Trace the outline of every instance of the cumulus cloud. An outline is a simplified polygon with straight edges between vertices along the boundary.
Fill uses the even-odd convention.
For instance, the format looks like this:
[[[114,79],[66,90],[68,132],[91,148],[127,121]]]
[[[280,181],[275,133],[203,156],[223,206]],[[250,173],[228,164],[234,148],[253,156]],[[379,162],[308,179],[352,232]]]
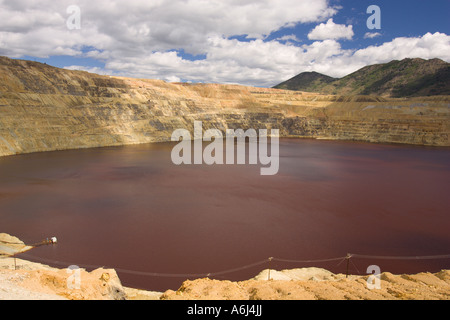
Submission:
[[[268,42],[258,39],[247,42],[217,36],[208,39],[207,59],[192,61],[183,59],[177,52],[156,52],[143,58],[131,57],[122,57],[113,59],[106,64],[105,68],[126,76],[137,77],[158,78],[169,81],[173,77],[186,80],[205,82],[234,83],[262,86],[272,86],[301,72],[314,71],[336,77],[342,77],[367,65],[417,57],[428,59],[437,57],[450,62],[450,36],[440,33],[432,34],[428,33],[421,37],[411,38],[398,38],[378,46],[373,46],[358,50],[343,49],[338,41],[334,40],[315,41],[311,44],[305,44],[301,46],[286,45],[274,40]]]
[[[323,40],[334,39],[334,40],[341,39],[345,39],[350,40],[354,37],[353,26],[351,25],[348,26],[334,23],[333,19],[329,19],[326,23],[322,23],[317,26],[307,35],[310,40]]]
[[[381,33],[377,32],[367,32],[366,34],[365,32],[364,39],[371,39],[381,36]]]
[[[397,38],[378,46],[371,46],[357,50],[343,50],[337,41],[333,40],[318,41],[309,46],[303,47],[306,50],[300,55],[303,59],[302,71],[315,71],[335,77],[342,77],[363,67],[369,65],[389,62],[393,60],[401,60],[407,58],[421,58],[426,59],[439,58],[450,62],[450,36],[437,32],[433,34],[427,33],[420,37],[405,37]],[[307,64],[308,60],[312,57],[318,57],[313,63]]]
[[[88,71],[86,72],[102,75],[112,75],[113,70],[109,72],[99,67],[89,67],[77,65],[71,65],[73,66],[68,66],[64,67],[64,69],[71,70]]]
[[[317,22],[336,14],[336,9],[329,7],[326,0],[318,0],[313,2],[306,0],[281,0],[277,1],[265,0],[230,1],[216,0],[192,0],[188,1],[176,0],[129,0],[125,1],[115,0],[79,0],[75,3],[81,8],[82,28],[77,34],[66,29],[67,7],[74,4],[73,0],[52,1],[54,0],[30,1],[21,0],[11,1],[1,0],[0,5],[0,37],[9,50],[2,49],[0,53],[11,55],[20,55],[27,44],[27,36],[37,29],[47,32],[39,37],[34,37],[34,42],[42,42],[39,55],[51,55],[58,44],[52,42],[63,42],[60,48],[79,46],[92,46],[98,49],[108,49],[123,54],[146,51],[151,52],[184,48],[185,53],[200,54],[204,52],[206,39],[212,35],[222,35],[226,37],[237,35],[246,35],[250,38],[261,39],[280,28],[306,22]]]
[[[413,38],[398,38],[378,46],[373,46],[358,50],[343,49],[337,39],[350,39],[354,36],[352,26],[335,24],[331,18],[337,9],[329,6],[326,0],[311,1],[307,0],[249,0],[245,1],[201,0],[129,0],[125,1],[113,0],[76,0],[81,10],[81,30],[69,30],[66,25],[68,15],[65,9],[75,1],[30,0],[0,1],[0,55],[20,58],[27,55],[38,57],[65,55],[97,59],[103,63],[104,67],[67,66],[67,68],[83,70],[101,74],[180,81],[231,83],[260,86],[272,86],[301,72],[315,71],[336,77],[341,77],[366,65],[409,57],[438,58],[450,61],[450,37],[442,33],[428,34]],[[304,43],[291,33],[268,42],[266,36],[276,31],[300,23],[318,23],[310,35],[314,42]],[[183,57],[182,52],[203,57],[194,61]],[[328,35],[319,36],[324,27]],[[239,35],[247,38],[244,42],[241,37],[231,37]]]
[[[299,39],[298,38],[296,35],[292,34],[291,35],[287,35],[274,39],[277,41],[283,41],[287,43],[299,43],[303,41]]]
[[[435,34],[428,33],[421,37],[415,37],[411,38],[403,37],[397,38],[390,42],[387,42],[379,46],[371,46],[367,48],[356,51],[355,56],[358,60],[367,61],[387,62],[393,60],[400,60],[409,57],[418,57],[426,59],[431,59],[437,57],[450,62],[450,36],[443,33],[436,32]]]

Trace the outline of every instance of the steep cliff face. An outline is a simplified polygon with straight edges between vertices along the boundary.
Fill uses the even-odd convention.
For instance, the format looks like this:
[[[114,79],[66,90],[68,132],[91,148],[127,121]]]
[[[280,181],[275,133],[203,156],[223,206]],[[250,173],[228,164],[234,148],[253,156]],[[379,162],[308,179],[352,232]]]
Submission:
[[[408,99],[383,99],[378,97],[364,96],[347,97],[230,85],[206,84],[177,84],[154,80],[132,79],[95,75],[85,72],[60,69],[34,62],[8,59],[0,57],[0,156],[34,152],[169,141],[174,130],[183,128],[193,131],[193,121],[203,121],[203,128],[230,129],[266,128],[280,129],[281,136],[335,139],[442,146],[449,146],[450,120],[450,97],[446,96]]]

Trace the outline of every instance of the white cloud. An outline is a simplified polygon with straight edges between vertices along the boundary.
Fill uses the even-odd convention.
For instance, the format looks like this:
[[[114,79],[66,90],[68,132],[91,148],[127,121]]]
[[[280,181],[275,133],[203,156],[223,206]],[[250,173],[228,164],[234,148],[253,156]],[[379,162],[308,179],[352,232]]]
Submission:
[[[327,0],[319,0],[312,2],[308,0],[249,0],[245,1],[203,0],[129,0],[125,1],[115,0],[79,0],[75,3],[81,8],[81,31],[66,29],[66,20],[69,16],[66,12],[67,7],[74,4],[73,0],[52,1],[54,0],[30,1],[21,0],[11,1],[1,0],[0,5],[0,36],[9,49],[0,50],[0,54],[20,55],[27,44],[24,40],[31,33],[37,29],[46,29],[47,33],[40,38],[35,38],[36,43],[44,40],[41,46],[42,55],[54,53],[54,44],[48,39],[63,41],[65,47],[81,46],[86,45],[86,37],[90,38],[88,45],[100,49],[108,49],[123,54],[146,51],[146,52],[163,51],[183,48],[187,53],[200,54],[204,52],[206,39],[213,35],[225,36],[242,35],[261,39],[280,28],[306,22],[318,22],[335,14],[337,10],[328,6]],[[11,42],[16,36],[19,41]],[[77,32],[84,36],[77,36]]]
[[[328,6],[327,1],[288,0],[272,1],[250,0],[246,1],[198,0],[183,1],[179,0],[132,0],[122,1],[114,0],[76,1],[81,9],[81,30],[68,30],[66,26],[66,8],[73,4],[73,0],[53,1],[49,0],[31,1],[22,0],[10,1],[0,0],[0,54],[18,58],[27,55],[41,57],[56,55],[67,55],[97,59],[105,63],[104,69],[79,66],[68,66],[69,69],[77,69],[98,73],[143,78],[155,78],[170,81],[188,81],[230,83],[261,86],[272,86],[301,72],[316,71],[338,78],[369,64],[386,62],[407,57],[438,58],[450,61],[450,37],[442,32],[413,38],[398,38],[384,44],[357,50],[343,49],[337,40],[353,38],[352,26],[335,24],[331,19],[312,30],[331,27],[326,36],[307,45],[291,34],[272,41],[264,41],[267,35],[281,28],[299,23],[324,21],[336,13],[336,9]],[[193,61],[184,58],[178,52],[181,48],[187,53],[206,56],[206,58]],[[234,35],[250,35],[254,40],[244,41],[229,38]]]
[[[272,86],[301,72],[308,71],[316,71],[336,77],[340,77],[352,72],[368,64],[384,62],[379,59],[370,59],[381,56],[385,48],[381,46],[372,48],[371,52],[344,50],[338,42],[334,40],[317,41],[309,45],[298,46],[285,45],[276,41],[265,42],[259,39],[248,42],[241,42],[235,39],[231,40],[220,37],[209,38],[209,46],[206,59],[195,61],[184,60],[175,52],[158,52],[141,59],[127,57],[117,58],[107,64],[106,67],[127,76],[144,77],[167,79],[171,76],[194,81],[229,83],[238,83],[250,85]],[[408,52],[404,52],[404,57],[408,56]],[[399,47],[405,45],[398,43]]]
[[[364,35],[364,39],[371,39],[381,36],[381,33],[377,32],[368,32]]]
[[[299,43],[303,41],[299,39],[298,38],[296,35],[292,34],[290,35],[286,35],[275,39],[276,41],[288,43]]]
[[[87,71],[88,72],[97,74],[102,75],[111,75],[112,72],[108,72],[101,68],[97,67],[88,67],[76,65],[71,65],[73,66],[68,66],[64,67],[64,69],[71,70]]]
[[[326,40],[331,39],[335,40],[340,39],[345,39],[350,40],[354,37],[353,26],[351,25],[347,26],[334,23],[333,19],[329,19],[326,23],[322,23],[315,27],[308,35],[308,39],[313,40]]]
[[[301,72],[314,71],[336,77],[342,77],[367,65],[417,57],[428,59],[437,57],[450,62],[450,36],[440,33],[428,34],[422,37],[412,38],[398,38],[378,46],[373,46],[358,50],[344,50],[336,40],[316,41],[309,45],[305,44],[301,46],[286,45],[274,40],[267,42],[258,39],[247,42],[242,42],[235,39],[231,40],[219,36],[208,38],[207,59],[192,61],[183,59],[176,51],[158,52],[143,56],[114,56],[107,61],[104,69],[71,66],[70,69],[77,69],[97,73],[142,78],[156,78],[168,81],[174,81],[185,80],[199,82],[236,83],[248,85],[265,86],[272,86],[290,78]]]
[[[416,57],[425,59],[440,58],[446,61],[450,61],[450,36],[443,33],[436,32],[435,34],[428,33],[421,37],[414,37],[410,38],[406,37],[401,37],[385,43],[379,46],[372,46],[359,50],[354,53],[353,57],[362,64],[383,63],[393,60],[400,60],[406,58],[416,58]]]

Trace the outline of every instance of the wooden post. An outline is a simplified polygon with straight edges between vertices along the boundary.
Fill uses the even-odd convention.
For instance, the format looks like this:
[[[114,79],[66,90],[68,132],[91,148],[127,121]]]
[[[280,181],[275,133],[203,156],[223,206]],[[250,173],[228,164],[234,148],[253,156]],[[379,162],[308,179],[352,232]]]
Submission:
[[[271,267],[270,269],[271,265],[271,261],[273,260],[273,257],[270,257],[269,259],[269,263],[268,276],[268,280],[270,280],[270,273]]]
[[[346,274],[346,278],[348,278],[349,272],[349,264],[351,256],[351,254],[347,254],[346,261],[347,259]]]

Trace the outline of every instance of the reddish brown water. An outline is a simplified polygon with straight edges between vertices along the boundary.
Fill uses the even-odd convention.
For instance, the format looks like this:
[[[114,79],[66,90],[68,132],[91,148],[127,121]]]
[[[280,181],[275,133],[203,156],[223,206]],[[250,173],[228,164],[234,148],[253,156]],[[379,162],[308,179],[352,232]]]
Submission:
[[[102,266],[153,273],[187,274],[210,273],[235,268],[272,257],[295,260],[325,259],[344,256],[348,253],[390,256],[416,256],[450,254],[450,149],[307,140],[280,140],[280,170],[277,176],[260,176],[260,165],[174,166],[170,158],[172,143],[31,154],[0,158],[0,231],[10,233],[30,243],[55,235],[60,240],[57,245],[37,248],[28,253],[27,259],[47,262],[58,267],[67,267],[71,264],[82,266]],[[354,258],[350,264],[350,273],[365,274],[369,265],[378,264],[382,270],[395,273],[434,272],[450,267],[450,260],[383,260]],[[153,290],[177,289],[185,278],[141,275],[118,271],[124,285]],[[271,263],[271,268],[322,267],[335,272],[346,272],[346,262],[333,261],[325,263]],[[269,265],[265,264],[215,278],[241,280],[252,277]]]

